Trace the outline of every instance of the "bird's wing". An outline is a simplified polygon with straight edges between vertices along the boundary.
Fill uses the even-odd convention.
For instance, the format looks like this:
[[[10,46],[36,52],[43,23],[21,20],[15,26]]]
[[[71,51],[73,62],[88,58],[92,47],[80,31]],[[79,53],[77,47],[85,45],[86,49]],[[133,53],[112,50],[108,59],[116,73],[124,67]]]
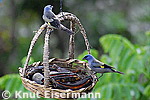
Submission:
[[[94,67],[98,67],[98,68],[104,64],[102,63],[97,60],[93,60],[92,63],[93,68]]]
[[[46,11],[44,15],[49,19],[57,18],[56,17],[56,15],[50,10],[48,11]]]
[[[59,20],[54,18],[52,22],[50,22],[51,26],[55,26],[53,27],[58,28],[60,27],[60,21]]]
[[[92,63],[93,67],[100,68],[108,68],[115,69],[115,68],[103,63],[104,62],[97,61],[99,60],[94,60]]]
[[[100,66],[105,64],[101,62],[95,59],[95,60],[92,61],[92,64],[95,66]]]
[[[109,66],[111,65],[104,64],[104,68],[109,68],[114,69],[116,68]]]

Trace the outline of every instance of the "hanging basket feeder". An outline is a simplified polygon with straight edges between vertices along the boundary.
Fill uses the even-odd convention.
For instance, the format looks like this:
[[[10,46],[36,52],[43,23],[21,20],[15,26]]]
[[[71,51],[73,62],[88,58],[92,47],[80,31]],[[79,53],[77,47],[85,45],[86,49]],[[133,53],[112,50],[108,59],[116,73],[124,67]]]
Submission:
[[[49,49],[48,44],[51,32],[51,28],[49,28],[47,23],[44,23],[36,33],[32,40],[24,67],[24,68],[19,67],[19,71],[21,78],[23,84],[25,88],[32,92],[37,94],[37,92],[39,96],[44,97],[48,96],[48,98],[55,98],[62,99],[62,97],[60,96],[56,96],[55,93],[63,93],[63,97],[68,98],[73,98],[71,93],[81,93],[79,94],[91,92],[97,82],[97,77],[89,68],[87,63],[86,62],[75,59],[74,58],[74,34],[70,35],[69,50],[69,58],[67,59],[63,59],[55,58],[49,59]],[[33,48],[35,44],[42,32],[46,27],[47,29],[45,36],[45,39],[43,57],[43,62],[36,62],[30,65],[28,65],[32,51]],[[56,16],[58,17],[60,21],[64,21],[66,20],[70,21],[70,29],[71,31],[75,31],[75,25],[78,25],[80,31],[84,38],[88,53],[90,54],[90,52],[89,43],[87,38],[86,33],[78,18],[74,15],[70,13],[64,12],[61,13]],[[32,76],[36,71],[40,71],[43,75],[44,77],[43,83],[45,84],[39,84],[34,81],[32,81],[30,75]],[[59,73],[52,73],[51,74],[52,70],[55,70]]]

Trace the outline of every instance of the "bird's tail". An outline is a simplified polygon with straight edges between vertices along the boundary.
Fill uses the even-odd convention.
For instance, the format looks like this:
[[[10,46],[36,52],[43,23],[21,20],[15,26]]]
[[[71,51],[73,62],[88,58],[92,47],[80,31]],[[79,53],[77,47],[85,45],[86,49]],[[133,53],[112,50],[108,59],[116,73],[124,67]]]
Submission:
[[[60,27],[61,30],[65,31],[70,35],[74,34],[74,32],[69,29],[61,24]]]
[[[120,73],[120,74],[124,75],[124,73],[119,71],[115,71],[116,73]]]

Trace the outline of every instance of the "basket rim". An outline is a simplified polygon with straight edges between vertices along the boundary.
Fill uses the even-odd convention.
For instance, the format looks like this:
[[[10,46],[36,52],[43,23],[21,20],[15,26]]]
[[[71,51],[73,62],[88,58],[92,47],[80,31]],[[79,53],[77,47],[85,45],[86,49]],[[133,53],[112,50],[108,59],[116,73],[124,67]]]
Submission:
[[[72,59],[68,58],[64,59],[58,58],[50,58],[48,62],[48,63],[52,63],[56,61],[60,61],[67,64],[72,64],[73,63],[86,65],[89,70],[91,70],[91,69],[88,64],[87,62],[76,59]],[[43,65],[43,62],[41,61],[38,61],[34,62],[26,67],[27,70],[30,66],[34,67],[32,66],[36,66],[40,65],[38,64]],[[21,68],[22,68],[22,67],[21,66]],[[24,68],[24,67],[23,66],[23,68]]]

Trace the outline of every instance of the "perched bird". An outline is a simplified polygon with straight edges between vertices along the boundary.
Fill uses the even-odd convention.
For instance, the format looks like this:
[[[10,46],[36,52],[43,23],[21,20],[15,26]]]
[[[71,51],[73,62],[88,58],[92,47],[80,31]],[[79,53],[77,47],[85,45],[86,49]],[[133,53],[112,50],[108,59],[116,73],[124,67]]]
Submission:
[[[73,32],[60,23],[59,19],[58,18],[52,11],[53,6],[49,5],[47,5],[47,7],[46,5],[44,9],[43,20],[46,22],[48,22],[49,26],[54,29],[59,29],[67,32],[69,35],[74,34],[74,32]]]
[[[104,62],[101,62],[93,57],[91,54],[89,54],[85,56],[84,55],[83,60],[87,60],[90,68],[92,68],[90,69],[97,73],[101,73],[101,75],[98,79],[103,76],[103,73],[110,73],[108,72],[113,73],[117,73],[124,74],[124,73],[114,70],[115,68],[103,63]]]
[[[43,84],[44,78],[44,76],[40,73],[36,73],[32,76],[32,80],[39,84]]]

